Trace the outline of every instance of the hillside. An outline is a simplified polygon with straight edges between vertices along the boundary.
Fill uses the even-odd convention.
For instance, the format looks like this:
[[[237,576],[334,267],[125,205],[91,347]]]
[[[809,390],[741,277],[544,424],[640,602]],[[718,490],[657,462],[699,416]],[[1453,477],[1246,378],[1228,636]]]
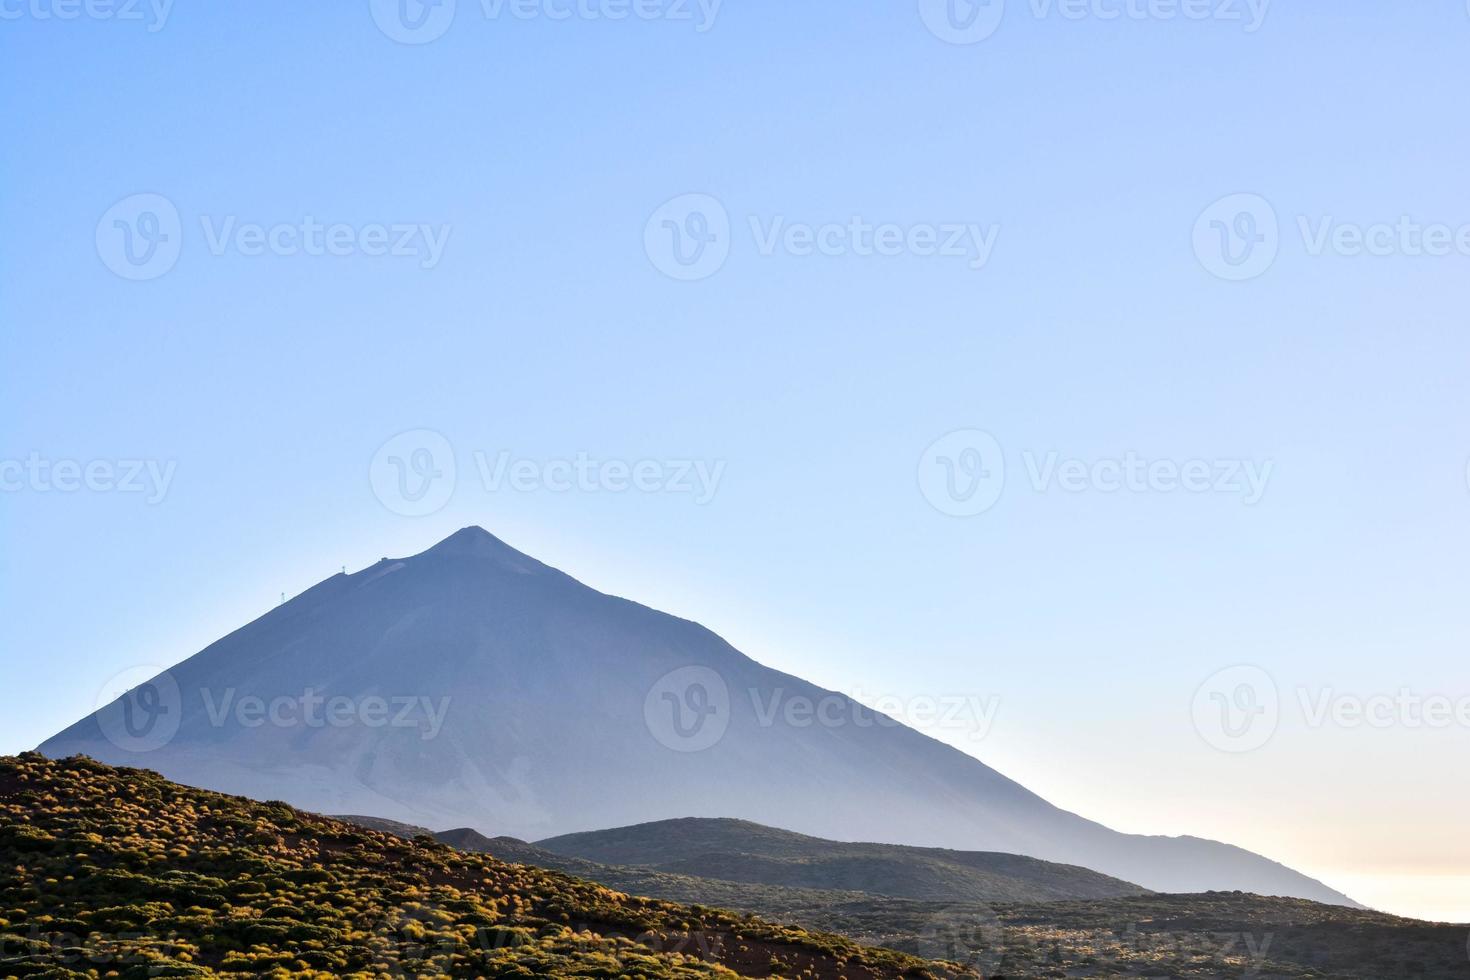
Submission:
[[[800,888],[830,889],[927,900],[984,902],[1106,898],[1143,894],[1147,889],[1083,868],[1009,854],[868,843],[840,843],[738,820],[685,818],[562,836],[537,843],[545,850],[607,864],[641,866],[667,872],[717,879]]]
[[[280,803],[261,803],[181,786],[148,771],[112,768],[85,758],[51,761],[31,754],[0,760],[0,976],[82,977],[91,968],[124,978],[237,975],[243,976],[668,977],[938,978],[958,972],[911,957],[732,913],[637,898],[568,876],[303,813]]]
[[[1242,893],[1156,894],[1045,903],[926,901],[853,892],[825,891],[705,879],[646,868],[601,865],[510,838],[490,838],[465,830],[438,835],[468,849],[483,850],[509,860],[557,868],[633,893],[736,909],[802,928],[840,934],[864,943],[956,961],[988,977],[1030,980],[1067,977],[1110,978],[1166,977],[1181,980],[1378,980],[1413,977],[1422,980],[1461,980],[1470,970],[1465,950],[1466,926],[1430,923],[1295,899],[1268,898]]]
[[[685,904],[715,906],[759,915],[768,909],[774,922],[797,923],[809,910],[832,907],[875,907],[882,902],[863,892],[797,888],[713,879],[655,870],[650,868],[608,865],[552,852],[511,837],[490,838],[470,829],[434,833],[435,838],[458,849],[488,854],[504,861],[554,870],[612,887],[623,892]]]

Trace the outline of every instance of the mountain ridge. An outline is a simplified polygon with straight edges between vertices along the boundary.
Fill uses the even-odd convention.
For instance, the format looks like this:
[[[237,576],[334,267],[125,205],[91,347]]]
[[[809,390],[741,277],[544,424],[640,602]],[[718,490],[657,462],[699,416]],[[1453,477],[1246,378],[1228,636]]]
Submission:
[[[678,818],[627,827],[572,834],[534,842],[535,847],[553,853],[611,865],[633,866],[708,878],[787,887],[833,889],[932,901],[1038,901],[1121,897],[1148,893],[1148,889],[1088,869],[1014,854],[867,842],[839,842],[731,818]]]

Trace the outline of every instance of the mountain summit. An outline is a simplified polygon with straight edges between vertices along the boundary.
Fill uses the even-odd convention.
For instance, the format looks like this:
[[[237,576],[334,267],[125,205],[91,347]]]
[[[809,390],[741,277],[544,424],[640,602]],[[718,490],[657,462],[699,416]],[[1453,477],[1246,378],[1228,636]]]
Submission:
[[[472,525],[457,531],[425,552],[423,556],[460,557],[495,561],[507,567],[529,573],[552,572],[550,568],[513,548],[483,528]]]
[[[180,782],[329,813],[362,813],[431,827],[466,826],[526,840],[687,816],[740,818],[825,838],[1016,853],[1079,865],[1162,891],[1240,890],[1351,905],[1347,897],[1279,864],[1235,847],[1201,839],[1128,836],[1059,809],[975,759],[842,696],[757,663],[702,626],[590,588],[507,545],[481,528],[471,526],[414,557],[382,561],[358,573],[333,576],[115,700],[44,743],[39,750],[52,758],[84,753],[105,762],[153,769]]]

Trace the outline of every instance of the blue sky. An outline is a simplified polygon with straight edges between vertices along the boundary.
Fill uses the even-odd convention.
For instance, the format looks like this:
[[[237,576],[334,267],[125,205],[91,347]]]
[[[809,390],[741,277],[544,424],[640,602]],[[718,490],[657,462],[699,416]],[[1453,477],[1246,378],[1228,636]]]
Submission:
[[[1414,724],[1414,703],[1464,701],[1470,430],[1466,381],[1470,204],[1463,178],[1470,17],[1462,3],[1271,5],[1253,31],[1245,3],[1061,5],[1009,1],[989,37],[950,44],[934,4],[645,3],[649,18],[608,19],[618,0],[498,8],[462,0],[440,37],[391,36],[394,7],[353,4],[89,8],[69,19],[65,0],[4,6],[0,420],[0,631],[11,695],[0,718],[0,752],[27,749],[83,714],[119,670],[176,661],[330,573],[420,549],[471,522],[599,587],[705,622],[757,659],[871,699],[996,698],[986,731],[926,726],[1058,803],[1125,830],[1221,837],[1264,852],[1393,911],[1469,919],[1470,850],[1461,833],[1470,724]],[[1224,738],[1209,713],[1242,691],[1234,665],[1254,665],[1246,693],[1278,705],[1260,745]],[[397,473],[443,472],[446,451],[455,465],[422,503],[394,495]],[[1351,706],[1393,696],[1384,725],[1352,720]]]

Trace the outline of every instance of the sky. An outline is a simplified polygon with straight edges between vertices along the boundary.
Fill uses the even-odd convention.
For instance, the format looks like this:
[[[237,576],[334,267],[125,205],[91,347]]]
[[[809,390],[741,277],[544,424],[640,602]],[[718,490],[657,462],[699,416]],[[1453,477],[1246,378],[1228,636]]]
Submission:
[[[1470,201],[1464,179],[1470,15],[1462,2],[1283,4],[1231,0],[919,0],[840,4],[666,0],[471,0],[231,5],[93,0],[0,2],[0,257],[0,647],[7,679],[0,752],[27,750],[85,714],[119,672],[175,663],[329,574],[420,550],[472,523],[589,584],[704,623],[756,659],[898,713],[1062,806],[1125,831],[1221,838],[1273,857],[1390,912],[1470,922],[1467,642],[1470,526]]]

